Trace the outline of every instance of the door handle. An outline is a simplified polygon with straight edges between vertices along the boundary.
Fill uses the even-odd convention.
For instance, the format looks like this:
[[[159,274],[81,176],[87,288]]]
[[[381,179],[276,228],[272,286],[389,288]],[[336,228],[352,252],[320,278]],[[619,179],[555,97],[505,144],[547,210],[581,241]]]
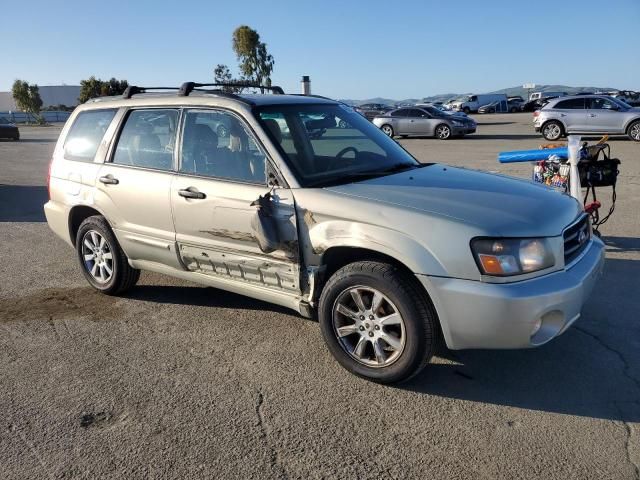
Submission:
[[[99,177],[99,181],[104,184],[110,184],[115,185],[119,184],[119,180],[115,178],[110,174],[107,174],[109,175]]]
[[[589,117],[595,117],[598,115],[594,114],[589,114]]]
[[[178,193],[181,196],[185,198],[194,199],[204,199],[207,197],[204,193],[197,191],[191,187],[188,188],[179,190]]]

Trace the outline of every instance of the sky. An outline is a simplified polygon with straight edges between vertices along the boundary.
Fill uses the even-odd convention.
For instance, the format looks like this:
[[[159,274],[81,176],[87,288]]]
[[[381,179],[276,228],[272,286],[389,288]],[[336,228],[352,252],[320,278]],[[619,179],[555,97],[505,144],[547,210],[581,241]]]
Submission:
[[[141,86],[174,86],[186,81],[212,82],[214,65],[224,62],[236,72],[237,61],[231,47],[232,31],[243,23],[257,30],[275,60],[272,82],[290,92],[299,93],[301,75],[310,75],[313,93],[344,99],[383,97],[396,99],[417,98],[442,93],[485,92],[527,83],[606,87],[640,90],[640,0],[538,0],[532,3],[513,0],[401,1],[291,0],[198,1],[131,0],[119,3],[67,0],[3,1],[0,23],[4,47],[0,60],[0,91],[9,90],[15,78],[42,85],[76,84],[92,75],[105,79],[116,77]]]

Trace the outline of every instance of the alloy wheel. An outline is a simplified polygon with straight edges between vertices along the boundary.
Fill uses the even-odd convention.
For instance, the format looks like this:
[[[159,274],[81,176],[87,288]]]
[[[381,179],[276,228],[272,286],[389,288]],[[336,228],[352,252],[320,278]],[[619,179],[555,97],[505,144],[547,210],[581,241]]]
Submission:
[[[113,274],[113,254],[110,246],[104,237],[98,232],[94,230],[88,230],[85,234],[82,240],[82,255],[84,266],[91,276],[99,283],[107,283],[111,278]]]
[[[640,123],[635,123],[630,130],[630,135],[634,141],[640,141]]]
[[[388,125],[384,125],[382,128],[382,130],[387,136],[392,137],[393,135],[393,128]]]
[[[551,123],[551,124],[546,125],[544,129],[544,135],[546,139],[550,140],[554,140],[558,139],[561,135],[561,129],[559,125],[555,123]]]
[[[405,345],[406,338],[404,321],[398,309],[388,297],[376,289],[365,286],[356,286],[344,290],[337,298],[334,304],[332,313],[333,329],[343,350],[356,361],[370,367],[385,367],[395,362],[401,355]]]
[[[445,125],[440,125],[436,130],[436,136],[440,139],[446,139],[450,137],[451,133],[451,131],[449,127]]]

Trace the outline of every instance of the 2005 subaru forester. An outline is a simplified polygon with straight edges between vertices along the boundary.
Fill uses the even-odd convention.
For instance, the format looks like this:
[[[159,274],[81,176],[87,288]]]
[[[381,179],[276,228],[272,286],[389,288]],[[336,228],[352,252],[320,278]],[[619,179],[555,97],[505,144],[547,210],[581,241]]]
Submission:
[[[134,286],[142,269],[159,272],[286,306],[308,316],[317,315],[328,349],[345,368],[360,376],[386,383],[401,381],[417,373],[431,358],[437,338],[443,338],[449,348],[520,348],[540,345],[562,333],[576,320],[604,262],[603,242],[591,235],[590,221],[574,198],[530,182],[436,164],[420,164],[401,147],[348,106],[322,97],[285,95],[275,86],[272,94],[239,95],[188,81],[176,92],[130,87],[123,97],[98,99],[77,107],[62,131],[50,167],[50,201],[44,206],[50,228],[76,249],[80,267],[91,286],[107,294],[118,294]]]

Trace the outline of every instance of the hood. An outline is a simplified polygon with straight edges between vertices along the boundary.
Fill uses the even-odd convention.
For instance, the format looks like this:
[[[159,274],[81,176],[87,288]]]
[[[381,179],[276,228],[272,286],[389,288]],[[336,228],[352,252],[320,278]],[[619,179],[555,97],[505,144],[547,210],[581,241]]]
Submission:
[[[499,175],[436,164],[409,171],[356,183],[330,187],[326,190],[344,195],[357,197],[448,218],[462,223],[474,225],[485,234],[509,237],[558,236],[578,215],[582,209],[578,202],[571,197],[539,184]]]

